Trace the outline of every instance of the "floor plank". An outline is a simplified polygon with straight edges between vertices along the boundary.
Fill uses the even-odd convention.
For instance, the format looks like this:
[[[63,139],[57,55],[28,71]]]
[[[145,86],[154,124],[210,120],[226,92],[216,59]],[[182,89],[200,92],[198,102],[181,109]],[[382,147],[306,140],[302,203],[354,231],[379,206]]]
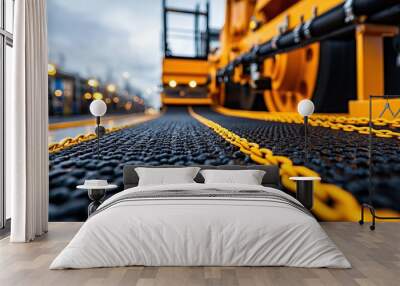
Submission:
[[[64,270],[52,271],[48,270],[49,264],[80,228],[81,223],[66,223],[50,223],[49,233],[29,244],[10,244],[8,238],[0,240],[0,286],[28,285],[32,286],[39,285],[63,286],[80,285],[125,285],[148,286],[178,286],[182,285],[205,286],[215,286],[219,285],[236,286],[296,285],[314,286],[325,285],[384,286],[399,285],[398,278],[400,271],[400,223],[379,223],[376,231],[372,232],[365,226],[360,226],[355,223],[320,223],[331,238],[345,254],[352,264],[353,268],[348,270],[338,269],[314,269],[278,267],[129,267],[77,270]]]

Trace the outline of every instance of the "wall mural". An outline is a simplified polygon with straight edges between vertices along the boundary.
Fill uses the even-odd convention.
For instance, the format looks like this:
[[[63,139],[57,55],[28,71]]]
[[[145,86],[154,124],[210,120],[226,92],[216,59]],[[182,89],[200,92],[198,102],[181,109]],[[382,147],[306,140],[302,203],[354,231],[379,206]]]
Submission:
[[[309,117],[306,142],[303,117],[296,112],[297,103],[304,98],[304,81],[299,81],[299,89],[288,94],[268,89],[260,93],[253,92],[250,85],[239,86],[230,78],[229,69],[222,70],[202,57],[203,48],[194,48],[195,62],[188,62],[193,70],[204,61],[206,70],[197,80],[190,79],[185,85],[173,78],[176,59],[170,57],[172,52],[188,51],[185,45],[164,45],[164,55],[160,49],[161,43],[154,40],[159,37],[162,25],[159,13],[154,13],[155,7],[160,9],[162,3],[139,4],[134,1],[115,1],[111,4],[92,6],[93,0],[74,8],[69,1],[48,1],[49,29],[49,110],[50,132],[49,145],[50,221],[84,221],[87,217],[87,207],[91,201],[86,190],[75,188],[88,179],[103,179],[119,187],[108,192],[107,197],[123,190],[122,173],[123,165],[227,165],[275,164],[280,166],[283,190],[295,196],[296,183],[288,179],[292,176],[320,176],[322,181],[316,183],[313,213],[319,220],[348,221],[359,221],[361,203],[372,203],[381,215],[400,215],[400,120],[397,110],[400,106],[397,99],[387,100],[389,106],[376,103],[372,122],[373,134],[369,142],[368,117],[348,114],[347,104],[351,96],[341,93],[341,89],[356,93],[354,82],[341,85],[334,82],[324,86],[317,80],[325,76],[329,68],[323,65],[328,50],[335,46],[348,47],[341,56],[354,59],[343,64],[339,60],[335,68],[350,66],[355,70],[354,42],[328,41],[287,54],[285,60],[291,62],[302,56],[307,60],[297,65],[307,67],[299,71],[305,73],[314,62],[310,59],[324,49],[325,53],[319,57],[320,66],[315,71],[315,76],[307,76],[308,86],[314,86],[311,96],[317,111]],[[96,122],[88,107],[95,100],[102,100],[108,108],[100,123],[107,129],[98,144],[95,132]],[[249,74],[256,72],[267,74],[274,68],[267,59],[262,70],[253,69]],[[340,114],[332,113],[333,96],[337,96],[338,106],[343,107]],[[221,13],[220,29],[224,21],[224,0],[220,6],[211,6]],[[142,11],[134,17],[117,9],[118,4],[133,12]],[[322,105],[321,89],[332,98]],[[107,20],[110,15],[121,16],[115,24]],[[143,30],[133,29],[136,21],[143,21]],[[194,99],[190,103],[177,106],[176,101]],[[192,43],[191,47],[205,47],[210,44]],[[391,91],[399,91],[398,83],[393,85]],[[208,74],[215,74],[215,79],[208,80]],[[288,101],[294,99],[290,110]],[[104,44],[105,35],[111,35]],[[131,40],[142,37],[142,41]],[[273,64],[279,66],[279,59]],[[201,9],[208,8],[202,4]]]

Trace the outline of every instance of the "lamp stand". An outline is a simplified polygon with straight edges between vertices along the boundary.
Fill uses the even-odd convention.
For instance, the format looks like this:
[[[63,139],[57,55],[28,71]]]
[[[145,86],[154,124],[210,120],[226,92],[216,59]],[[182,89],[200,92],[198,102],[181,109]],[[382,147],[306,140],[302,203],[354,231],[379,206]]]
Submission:
[[[308,143],[307,145],[308,134],[307,130],[308,124],[308,116],[304,116],[304,157],[304,162],[305,164],[308,163]]]
[[[97,116],[96,118],[96,122],[97,128],[96,128],[97,144],[97,158],[99,161],[100,157],[100,138],[101,134],[100,129],[100,116]]]

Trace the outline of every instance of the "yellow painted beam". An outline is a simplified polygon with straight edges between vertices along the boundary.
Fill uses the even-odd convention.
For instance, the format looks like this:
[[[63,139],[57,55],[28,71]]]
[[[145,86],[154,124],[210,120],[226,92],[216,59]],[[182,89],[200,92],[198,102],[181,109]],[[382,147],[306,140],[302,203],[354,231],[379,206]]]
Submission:
[[[209,65],[207,60],[182,59],[176,59],[164,58],[162,68],[164,74],[177,74],[188,75],[186,74],[202,76],[203,75],[208,74],[208,69]]]
[[[357,100],[368,100],[369,95],[384,95],[384,56],[383,37],[388,36],[392,36],[398,33],[398,28],[393,26],[376,25],[369,24],[359,25],[356,30],[356,43],[357,65]]]
[[[162,97],[162,100],[163,104],[170,105],[211,105],[212,103],[212,99],[210,98],[174,98]]]

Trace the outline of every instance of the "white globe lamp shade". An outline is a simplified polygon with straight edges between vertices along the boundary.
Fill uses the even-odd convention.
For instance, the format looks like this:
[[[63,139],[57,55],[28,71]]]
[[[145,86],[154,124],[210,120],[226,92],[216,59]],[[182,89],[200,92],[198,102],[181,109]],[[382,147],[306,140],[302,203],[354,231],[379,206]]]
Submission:
[[[90,105],[90,111],[93,116],[98,117],[104,116],[107,110],[107,106],[105,102],[104,101],[99,99],[100,100],[94,100]]]
[[[312,101],[308,99],[304,99],[300,101],[297,107],[298,111],[299,114],[303,116],[309,116],[313,114],[314,112],[314,105]]]

